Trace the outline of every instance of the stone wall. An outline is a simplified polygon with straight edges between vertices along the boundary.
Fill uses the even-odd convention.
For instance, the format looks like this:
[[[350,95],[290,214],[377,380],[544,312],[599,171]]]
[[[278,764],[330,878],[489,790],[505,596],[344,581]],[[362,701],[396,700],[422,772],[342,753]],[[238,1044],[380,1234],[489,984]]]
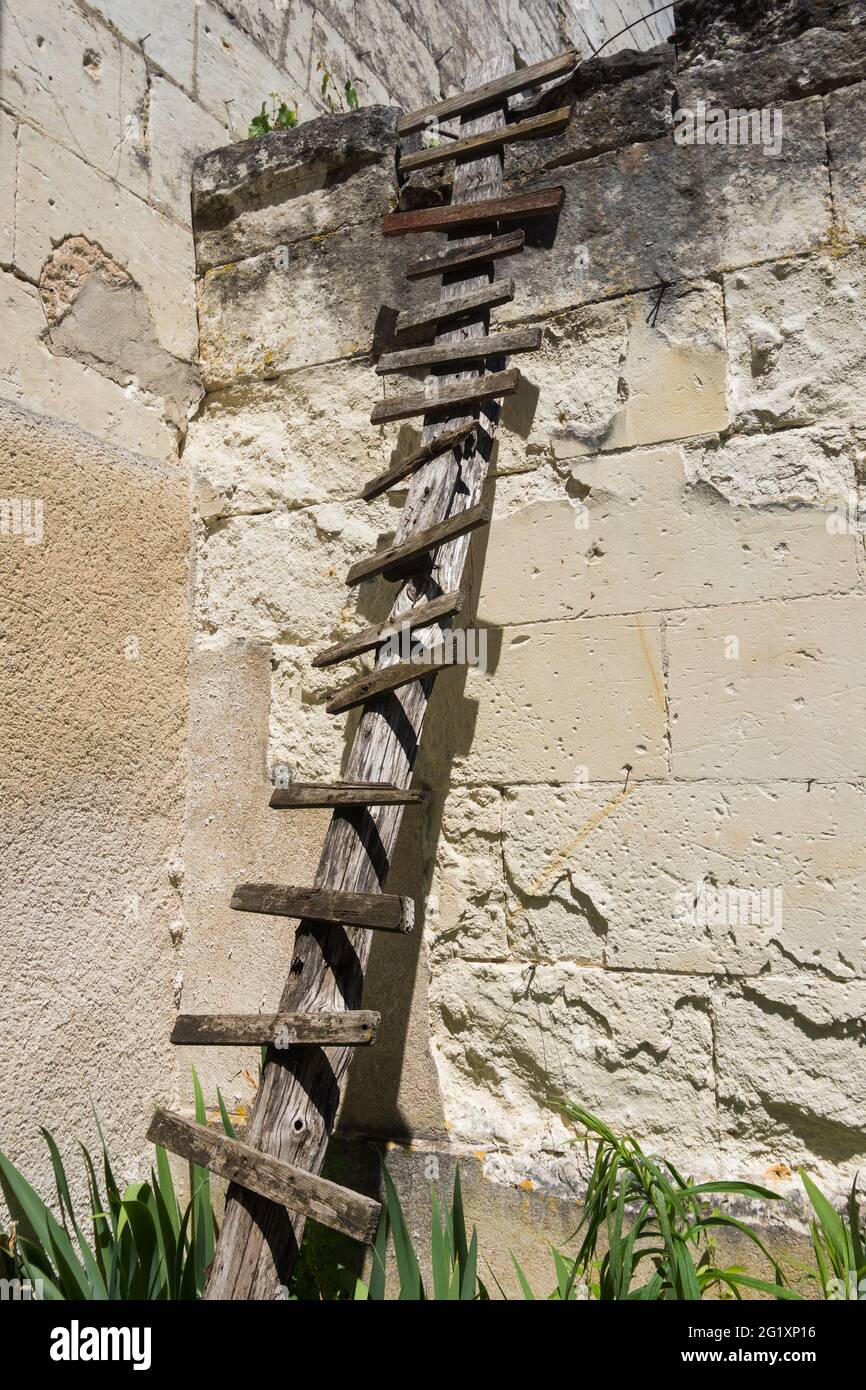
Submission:
[[[190,1000],[209,983],[217,1007],[227,1004],[244,944],[239,918],[226,910],[225,878],[258,868],[285,877],[320,835],[315,824],[284,848],[273,842],[262,809],[270,656],[253,642],[190,642],[189,471],[183,456],[188,424],[201,399],[189,174],[194,156],[242,136],[271,91],[297,101],[304,119],[324,110],[319,59],[340,79],[351,75],[362,101],[424,101],[449,90],[473,55],[470,7],[402,4],[245,0],[4,0],[0,13],[0,396],[8,426],[0,468],[0,500],[42,507],[44,536],[31,546],[4,507],[0,557],[18,613],[0,627],[3,666],[0,735],[13,756],[3,769],[4,847],[11,879],[6,930],[16,974],[3,999],[5,1119],[0,1142],[47,1191],[53,1183],[37,1125],[47,1123],[64,1143],[92,1131],[88,1095],[96,1099],[119,1167],[133,1176],[149,1162],[144,1133],[153,1102],[190,1097],[187,1058],[167,1046],[171,1015],[184,991],[180,941],[189,927]],[[587,28],[597,44],[622,22],[613,4],[563,10],[548,0],[537,6],[496,5],[495,32],[511,32],[517,62],[549,55]],[[243,956],[246,981],[263,1001],[285,969],[286,940]]]
[[[864,694],[866,598],[859,490],[866,442],[862,114],[866,105],[866,30],[844,6],[814,5],[768,49],[760,33],[702,53],[718,7],[709,5],[680,58],[668,47],[589,64],[575,79],[573,120],[566,134],[507,152],[508,186],[562,182],[566,200],[556,228],[534,227],[523,254],[502,267],[518,288],[495,322],[542,324],[542,351],[520,360],[524,384],[506,405],[489,493],[496,515],[470,551],[476,622],[488,632],[488,669],[438,680],[417,777],[433,791],[427,814],[410,822],[391,877],[424,901],[419,954],[377,940],[364,1003],[385,1010],[380,1043],[352,1066],[342,1128],[412,1141],[421,1149],[480,1153],[485,1178],[548,1195],[573,1191],[576,1161],[550,1097],[565,1093],[701,1175],[757,1176],[786,1193],[801,1162],[839,1192],[864,1159]],[[194,178],[204,401],[186,447],[200,499],[195,622],[209,641],[255,639],[272,647],[269,761],[321,780],[339,773],[351,729],[325,715],[323,695],[341,680],[310,665],[319,648],[386,614],[392,588],[380,582],[346,592],[347,566],[390,538],[403,498],[398,492],[367,507],[353,499],[362,481],[413,446],[412,427],[370,427],[369,409],[383,386],[371,369],[409,297],[403,270],[425,239],[381,240],[379,218],[393,203],[394,110],[378,107],[202,158]],[[674,143],[671,113],[701,99],[782,111],[782,148]],[[448,194],[431,179],[402,191],[415,204]],[[243,958],[232,1006],[254,1002]],[[315,865],[314,836],[295,861]],[[410,383],[385,377],[386,395]],[[210,1076],[231,1090],[230,1071]]]

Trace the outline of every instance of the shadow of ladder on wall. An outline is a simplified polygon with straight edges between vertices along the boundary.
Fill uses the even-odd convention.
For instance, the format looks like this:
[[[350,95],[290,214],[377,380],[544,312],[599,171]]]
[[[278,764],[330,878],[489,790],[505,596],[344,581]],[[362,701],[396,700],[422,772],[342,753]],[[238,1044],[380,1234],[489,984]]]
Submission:
[[[521,373],[504,365],[508,356],[540,346],[539,327],[490,332],[490,308],[513,299],[514,281],[494,279],[495,262],[523,249],[522,220],[555,214],[564,198],[560,187],[502,196],[502,148],[509,142],[554,134],[568,124],[571,106],[509,120],[508,97],[573,72],[579,55],[573,50],[515,72],[508,58],[489,60],[478,69],[476,88],[399,118],[398,138],[460,119],[460,131],[437,145],[399,155],[401,175],[451,160],[455,165],[451,204],[385,215],[384,236],[439,230],[449,236],[444,251],[409,265],[409,280],[441,276],[440,299],[400,313],[396,330],[434,336],[431,344],[389,352],[376,363],[379,375],[422,368],[433,372],[423,393],[385,398],[372,412],[372,424],[424,416],[420,447],[362,488],[366,501],[411,478],[394,545],[351,567],[349,585],[378,574],[401,583],[389,619],[319,654],[314,664],[325,667],[379,648],[376,669],[340,689],[326,708],[332,715],[361,707],[344,780],[330,785],[296,783],[272,793],[272,808],[333,807],[314,886],[242,884],[233,893],[234,909],[299,918],[288,982],[275,1015],[180,1015],[171,1036],[174,1043],[268,1045],[261,1083],[245,1143],[160,1109],[147,1132],[153,1142],[230,1180],[226,1209],[205,1296],[211,1299],[275,1299],[289,1280],[307,1217],[364,1242],[372,1242],[380,1214],[379,1203],[319,1176],[353,1047],[372,1043],[380,1015],[359,1007],[372,931],[407,932],[413,925],[412,901],[382,892],[405,805],[423,801],[425,793],[409,789],[424,717],[437,672],[459,667],[445,635],[466,601],[460,586],[472,531],[490,521],[490,510],[481,500],[502,398],[517,391]],[[431,657],[431,664],[399,661],[382,644],[406,628]]]

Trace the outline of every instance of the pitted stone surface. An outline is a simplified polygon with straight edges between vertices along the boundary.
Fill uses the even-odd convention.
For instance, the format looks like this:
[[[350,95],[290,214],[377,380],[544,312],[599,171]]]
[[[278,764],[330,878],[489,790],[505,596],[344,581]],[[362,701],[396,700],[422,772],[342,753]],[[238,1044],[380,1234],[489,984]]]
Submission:
[[[556,316],[546,322],[541,350],[520,357],[521,389],[505,401],[495,466],[500,473],[535,465],[546,457],[569,458],[606,449],[621,449],[725,428],[729,421],[726,393],[727,360],[722,296],[717,285],[704,283],[676,287],[660,300],[658,292],[629,296]]]
[[[533,499],[524,474],[499,481],[477,615],[492,625],[567,617],[598,616],[840,592],[857,585],[859,540],[853,535],[835,534],[822,505],[839,505],[841,525],[854,476],[848,437],[835,442],[840,452],[827,456],[811,438],[803,440],[796,431],[777,436],[730,440],[724,448],[716,442],[603,455],[573,461],[569,479],[554,479],[546,496]],[[808,471],[813,452],[824,465],[823,472]],[[796,500],[813,503],[812,507],[787,505]]]
[[[662,1139],[669,1153],[681,1143],[672,1114],[687,1122],[690,1142],[711,1150],[717,1136],[708,984],[699,979],[611,973],[566,962],[554,964],[472,964],[466,967],[455,961],[434,974],[431,986],[435,1052],[456,1138],[469,1139],[481,1135],[510,1151],[541,1153],[562,1144],[569,1132],[552,1107],[559,1096],[576,1096],[595,1114],[609,1109],[611,1091],[616,1090],[619,1124],[656,1146]]]
[[[866,972],[866,951],[860,926],[866,882],[863,841],[864,787],[783,782],[750,785],[634,782],[624,794],[620,786],[573,786],[508,789],[504,799],[503,848],[509,890],[508,923],[520,956],[547,960],[571,957],[582,936],[594,944],[597,963],[624,970],[659,969],[680,973],[789,974],[805,968],[824,980],[862,978]]]
[[[862,312],[866,282],[866,250],[853,247],[847,254],[787,260],[740,271],[726,277],[725,292],[728,331],[733,367],[731,381],[732,410],[738,430],[775,429],[806,425],[826,417],[866,424],[866,333]]]
[[[554,240],[553,229],[533,231],[523,254],[517,294],[506,316],[535,316],[673,280],[692,279],[776,257],[817,249],[830,232],[830,195],[821,97],[784,106],[784,141],[779,157],[768,157],[760,146],[676,146],[671,138],[635,145],[560,169],[555,178],[566,190]],[[549,184],[555,180],[547,173],[540,182]]]
[[[859,673],[866,654],[866,595],[794,599],[784,605],[776,601],[685,613],[672,618],[667,628],[673,774],[680,778],[720,778],[736,780],[858,781],[866,775],[866,746],[861,733],[866,707],[866,692]]]

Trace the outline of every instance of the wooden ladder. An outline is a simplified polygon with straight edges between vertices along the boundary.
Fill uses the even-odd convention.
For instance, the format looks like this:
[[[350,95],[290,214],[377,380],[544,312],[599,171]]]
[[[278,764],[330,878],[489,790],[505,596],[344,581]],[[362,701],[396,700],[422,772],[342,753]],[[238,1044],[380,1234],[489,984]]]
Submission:
[[[246,1143],[239,1142],[180,1116],[158,1110],[149,1130],[150,1140],[229,1179],[226,1211],[205,1295],[208,1299],[277,1299],[290,1278],[308,1216],[365,1243],[373,1240],[380,1204],[319,1176],[353,1048],[372,1043],[380,1015],[359,1008],[372,931],[407,932],[413,925],[413,902],[382,892],[405,806],[425,797],[409,788],[428,701],[438,672],[458,666],[452,656],[438,660],[446,632],[467,601],[461,586],[471,532],[490,521],[490,508],[480,502],[503,397],[519,389],[520,372],[504,369],[507,354],[535,350],[542,337],[537,329],[489,332],[490,309],[513,298],[514,281],[494,281],[495,261],[522,251],[524,229],[499,232],[500,226],[554,213],[563,201],[561,187],[502,196],[502,148],[508,142],[550,134],[568,122],[569,106],[538,117],[508,122],[508,97],[573,71],[579,58],[574,49],[515,73],[505,58],[482,65],[477,88],[400,118],[398,137],[459,117],[460,137],[398,158],[401,174],[451,159],[456,161],[450,206],[388,214],[382,227],[386,237],[436,229],[449,236],[444,252],[411,265],[409,279],[442,275],[441,297],[400,315],[398,331],[428,330],[432,343],[389,353],[378,362],[378,373],[421,367],[437,374],[436,391],[385,400],[374,408],[372,422],[424,416],[420,447],[364,486],[360,497],[368,501],[407,478],[411,480],[395,543],[349,570],[349,585],[379,573],[400,584],[388,622],[365,630],[318,654],[315,665],[333,665],[379,647],[376,669],[336,691],[326,708],[334,714],[362,707],[344,780],[327,785],[297,783],[272,793],[273,809],[319,806],[334,808],[313,887],[243,884],[234,889],[233,909],[299,918],[289,976],[275,1015],[179,1015],[171,1041],[186,1045],[265,1044],[268,1049]],[[382,645],[405,628],[430,662],[401,662]]]

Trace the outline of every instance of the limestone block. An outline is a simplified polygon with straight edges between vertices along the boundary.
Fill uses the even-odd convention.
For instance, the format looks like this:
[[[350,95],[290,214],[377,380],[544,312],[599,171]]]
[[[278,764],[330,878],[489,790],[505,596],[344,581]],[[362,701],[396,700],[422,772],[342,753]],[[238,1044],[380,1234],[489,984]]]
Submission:
[[[249,36],[233,24],[221,10],[207,0],[198,0],[196,68],[196,97],[217,119],[224,120],[228,103],[230,128],[235,139],[246,139],[250,122],[259,112],[264,101],[270,104],[270,93],[277,93],[280,99],[298,100],[300,115],[305,118],[316,113],[317,104],[308,94],[306,69],[290,73],[270,59]]]
[[[773,429],[807,424],[826,416],[866,422],[866,337],[862,309],[866,276],[866,251],[858,247],[845,256],[809,257],[741,270],[725,277],[725,297],[731,358],[731,400],[738,429]]]
[[[159,343],[148,300],[132,278],[95,243],[81,237],[65,238],[43,267],[39,287],[46,324],[42,338],[55,356],[70,356],[92,367],[123,386],[137,399],[160,401],[165,418],[175,426],[180,438],[202,392],[196,367],[166,351]]]
[[[666,294],[655,317],[658,293],[638,295],[556,316],[546,323],[541,350],[518,359],[523,378],[519,391],[505,402],[495,467],[502,472],[532,464],[537,456],[565,458],[721,430],[727,427],[725,328],[721,294],[717,286],[705,283],[680,286]]]
[[[183,1011],[216,1013],[274,1011],[290,966],[295,924],[230,910],[232,889],[241,881],[307,883],[312,881],[329,816],[323,811],[277,813],[269,809],[268,728],[271,687],[271,650],[267,643],[217,639],[199,643],[192,654],[189,763],[190,780],[183,851],[184,866]],[[217,1085],[230,1105],[247,1108],[254,1097],[258,1062],[257,1049],[212,1048],[182,1049],[184,1087],[191,1062],[198,1070],[208,1102],[215,1105]]]
[[[40,412],[71,421],[118,446],[163,461],[177,461],[177,434],[166,420],[159,400],[147,399],[76,360],[54,356],[44,339],[45,319],[36,288],[9,274],[0,275],[0,396]]]
[[[282,249],[208,271],[199,285],[200,349],[204,379],[211,390],[239,379],[273,377],[281,372],[371,351],[380,314],[396,317],[397,307],[406,298],[403,277],[406,248],[391,249],[382,239],[378,221],[311,238]]]
[[[148,128],[151,157],[150,199],[168,210],[181,221],[189,223],[191,219],[190,196],[191,169],[195,157],[223,142],[226,138],[226,127],[198,105],[176,86],[162,78],[154,77],[151,86],[149,124]]]
[[[470,669],[466,683],[466,699],[475,719],[468,746],[455,757],[455,781],[505,783],[574,780],[586,768],[589,781],[624,779],[624,764],[632,764],[634,776],[660,776],[666,773],[665,738],[665,704],[658,625],[653,619],[629,618],[543,623],[505,628],[491,637],[487,672]],[[453,686],[440,678],[436,694],[450,714],[456,731],[461,725],[460,713],[444,703]]]
[[[678,778],[856,780],[866,773],[866,749],[862,736],[866,697],[860,674],[866,655],[866,599],[851,595],[718,608],[671,618],[667,628],[673,772]]]
[[[367,107],[354,113],[327,116],[304,122],[291,132],[276,132],[216,149],[197,160],[192,174],[197,262],[200,270],[238,260],[314,235],[320,235],[383,215],[395,197],[394,166],[395,110],[385,107]]]
[[[584,969],[570,962],[554,964],[463,964],[455,960],[433,977],[431,1005],[433,1042],[452,1138],[499,1143],[518,1153],[539,1153],[562,1144],[569,1132],[548,1104],[551,1097],[566,1096],[575,1099],[620,1131],[628,1130],[650,1144],[663,1138],[666,1154],[689,1152],[689,1171],[700,1167],[699,1156],[713,1146],[715,1110],[708,986],[700,980]]]
[[[147,77],[143,54],[75,6],[54,4],[52,0],[7,0],[1,73],[5,96],[13,109],[84,161],[144,197],[149,179],[146,143]],[[27,196],[27,181],[22,168],[22,193]],[[64,228],[76,232],[79,227]]]
[[[517,0],[494,0],[493,9],[497,16],[500,35],[500,45],[506,52],[513,51],[524,65],[531,65],[551,56],[565,46],[560,36],[563,29],[563,15],[550,0],[545,0],[531,5],[521,3]],[[465,27],[470,29],[472,10],[467,7]],[[517,61],[514,66],[520,66],[521,62]]]
[[[562,105],[573,98],[572,117],[563,133],[538,140],[506,146],[504,172],[506,183],[516,189],[529,179],[537,178],[542,174],[626,145],[654,141],[667,134],[671,128],[672,54],[657,50],[651,55],[630,55],[631,62],[619,81],[615,63],[598,61],[584,64],[562,91]],[[553,106],[553,97],[548,97],[544,105]]]
[[[277,505],[304,506],[332,499],[357,497],[364,482],[388,467],[397,435],[395,426],[373,428],[369,422],[374,379],[368,359],[314,367],[286,374],[276,381],[250,384],[211,393],[198,417],[191,423],[185,453],[185,462],[221,495],[220,514],[234,514],[268,509]]]
[[[866,33],[861,25],[836,29],[811,27],[787,42],[773,42],[756,50],[732,54],[723,61],[698,63],[677,72],[678,105],[693,107],[699,98],[726,109],[761,108],[769,104],[800,99],[852,83],[866,77]]]
[[[457,5],[451,0],[430,0],[421,7],[409,0],[373,0],[382,10],[379,32],[385,32],[380,54],[370,54],[369,62],[386,64],[392,44],[389,40],[389,25],[393,34],[393,14],[398,15],[400,23],[418,36],[418,44],[432,57],[432,72],[426,68],[427,82],[415,91],[395,92],[395,98],[409,111],[424,104],[466,89],[471,79],[471,65],[478,62],[478,46],[502,40],[503,34],[498,17],[490,6],[485,13],[484,27],[473,23],[473,10],[466,4]],[[346,21],[356,21],[360,13],[350,0],[324,0],[321,6],[338,29],[344,29]],[[364,25],[357,24],[354,35],[363,48]],[[345,21],[336,17],[336,11],[342,11]]]
[[[509,928],[518,953],[533,960],[571,957],[582,940],[595,945],[596,960],[614,969],[756,975],[794,967],[846,979],[866,972],[862,924],[866,883],[862,787],[779,782],[761,786],[698,783],[662,786],[632,781],[624,794],[621,787],[512,788],[505,793],[503,851],[509,889]]]
[[[509,318],[543,314],[658,284],[660,280],[692,279],[754,262],[810,250],[821,243],[829,233],[829,191],[820,97],[784,106],[784,140],[779,157],[766,156],[760,146],[679,146],[667,139],[636,145],[564,168],[555,177],[565,187],[565,199],[554,238],[552,229],[535,228],[522,254],[515,299],[506,311]],[[547,172],[539,182],[550,184],[553,176]],[[706,206],[706,216],[696,216],[696,208]]]
[[[17,170],[16,120],[5,112],[0,112],[0,200],[7,211],[0,228],[0,264],[7,266],[12,264],[14,252],[15,209]]]
[[[746,1152],[786,1163],[792,1169],[818,1158],[818,1176],[838,1191],[849,1185],[866,1152],[866,1073],[862,1060],[862,1020],[866,1003],[866,988],[862,981],[843,983],[809,973],[806,977],[763,976],[724,990],[714,1004],[720,1111],[723,1131]]]
[[[161,0],[88,0],[88,8],[97,11],[133,44],[142,46],[148,58],[189,91],[193,90],[193,64],[196,0],[173,0],[169,7]]]
[[[288,644],[326,645],[343,608],[352,614],[357,601],[345,590],[345,571],[352,562],[375,550],[379,532],[376,519],[386,512],[332,503],[300,509],[220,519],[202,539],[199,558],[199,612],[203,630],[237,637],[248,636]],[[379,583],[366,586],[362,603],[373,602]]]
[[[502,867],[502,797],[498,790],[484,787],[451,789],[445,799],[432,884],[426,911],[426,923],[437,969],[440,961],[454,955],[464,960],[481,959],[506,960],[508,955]]]
[[[783,430],[769,435],[731,435],[723,444],[717,439],[696,440],[686,445],[683,452],[688,480],[694,488],[703,484],[735,508],[761,508],[761,523],[769,534],[782,519],[777,509],[835,507],[851,498],[856,488],[863,432],[836,425],[822,425],[811,428]],[[828,530],[827,514],[822,513],[821,524]],[[797,524],[795,514],[788,517]],[[780,551],[778,559],[787,559]]]
[[[624,50],[627,57],[632,49],[654,49],[661,44],[668,46],[674,25],[674,17],[672,11],[659,9],[647,11],[642,8],[640,0],[612,5],[603,0],[596,0],[588,5],[573,4],[568,19],[573,36],[583,52],[592,52],[604,45],[606,55],[618,55]],[[622,34],[623,23],[631,23],[638,19],[642,20]]]
[[[302,26],[302,15],[306,7],[283,3],[279,0],[220,0],[220,8],[276,63],[280,63],[283,44],[283,34],[288,24],[293,31]]]
[[[364,9],[362,21],[368,32],[367,42],[349,49],[344,38],[316,5],[313,13],[311,45],[310,86],[319,99],[320,110],[330,99],[339,111],[341,102],[345,108],[345,83],[350,80],[363,104],[386,103],[393,99],[394,86],[388,72],[389,58],[393,59],[393,78],[399,83],[407,41],[415,39],[410,30],[404,30],[395,44],[392,40],[389,52],[376,54],[373,34],[377,12],[375,5]],[[420,55],[428,72],[436,73],[432,57],[426,54]],[[325,73],[331,74],[324,95],[321,88]],[[367,59],[377,56],[376,71]],[[412,80],[408,75],[403,77],[401,86]]]
[[[292,776],[300,780],[327,781],[336,779],[344,770],[357,714],[350,715],[348,720],[328,715],[325,708],[328,699],[340,687],[361,673],[362,667],[357,661],[326,670],[312,667],[312,656],[322,643],[307,647],[280,643],[274,648],[274,671],[270,734],[270,755],[272,763],[288,768]]]
[[[833,178],[833,201],[836,220],[843,235],[862,238],[866,232],[866,192],[864,188],[864,154],[862,140],[863,123],[866,118],[866,81],[832,94],[827,100],[827,135]]]
[[[571,488],[560,479],[536,500],[527,490],[528,475],[500,479],[481,580],[478,619],[490,625],[682,608],[845,591],[858,585],[857,537],[830,534],[825,513],[817,509],[746,505],[760,499],[726,497],[720,478],[753,480],[745,470],[757,452],[765,465],[771,449],[801,457],[802,443],[787,432],[770,438],[732,439],[728,444],[632,451],[573,462]]]
[[[316,0],[317,21],[325,20],[331,33],[330,45],[339,60],[337,75],[355,75],[355,64],[362,63],[376,74],[392,99],[409,110],[438,99],[440,95],[440,66],[436,60],[442,54],[442,69],[448,69],[465,62],[467,46],[471,40],[471,24],[467,23],[468,13],[462,13],[444,0],[432,0],[422,9],[416,5],[385,0],[371,0],[361,8],[349,0]],[[362,102],[369,99],[368,93],[358,86]],[[340,35],[343,40],[342,46],[336,41]]]
[[[67,150],[24,125],[19,129],[19,196],[17,212],[18,264],[35,281],[54,246],[71,233],[89,237],[124,267],[145,292],[161,345],[177,357],[189,359],[196,355],[197,337],[193,291],[192,247],[188,229],[180,227],[111,180],[74,157]]]

